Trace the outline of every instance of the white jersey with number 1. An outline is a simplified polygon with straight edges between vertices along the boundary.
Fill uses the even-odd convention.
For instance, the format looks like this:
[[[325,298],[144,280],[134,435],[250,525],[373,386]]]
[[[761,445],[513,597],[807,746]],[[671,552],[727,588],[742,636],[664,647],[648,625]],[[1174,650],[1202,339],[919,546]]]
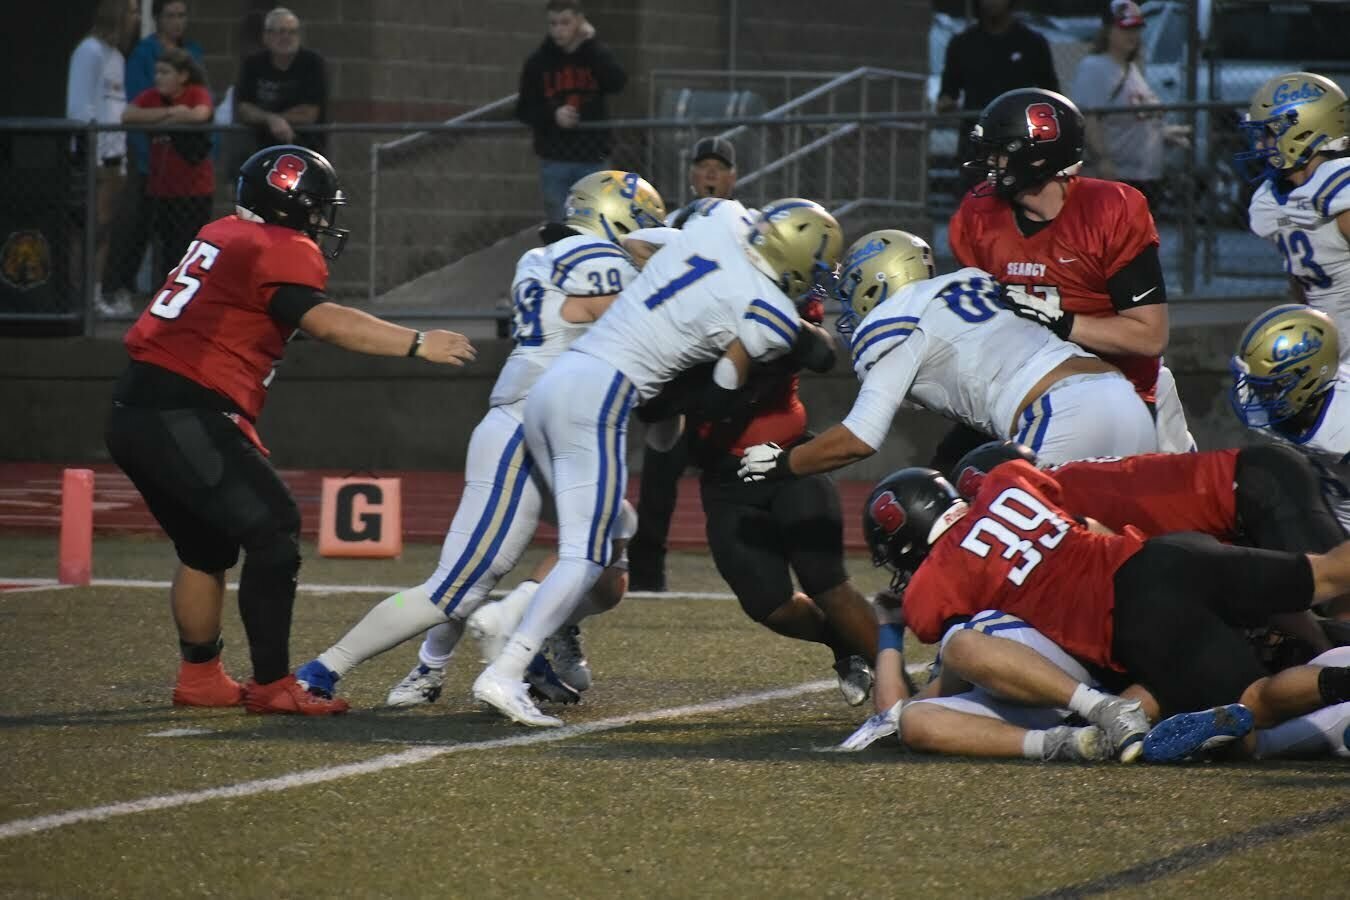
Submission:
[[[799,318],[794,304],[751,260],[747,239],[754,216],[740,204],[726,199],[711,206],[706,215],[692,217],[682,230],[651,257],[638,279],[622,293],[600,322],[575,344],[573,349],[608,362],[636,388],[640,402],[652,398],[670,379],[694,366],[717,358],[739,337],[752,359],[769,360],[789,351],[799,332]]]

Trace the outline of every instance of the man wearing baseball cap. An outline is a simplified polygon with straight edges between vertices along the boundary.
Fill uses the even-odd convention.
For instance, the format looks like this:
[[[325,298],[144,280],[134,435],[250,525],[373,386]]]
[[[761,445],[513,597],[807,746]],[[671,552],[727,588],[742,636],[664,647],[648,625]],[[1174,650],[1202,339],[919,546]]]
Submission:
[[[708,137],[697,140],[689,152],[690,166],[688,177],[690,189],[695,200],[668,215],[667,224],[677,228],[682,227],[694,210],[694,205],[699,199],[712,198],[728,199],[733,196],[737,176],[735,147],[730,141],[719,137]]]

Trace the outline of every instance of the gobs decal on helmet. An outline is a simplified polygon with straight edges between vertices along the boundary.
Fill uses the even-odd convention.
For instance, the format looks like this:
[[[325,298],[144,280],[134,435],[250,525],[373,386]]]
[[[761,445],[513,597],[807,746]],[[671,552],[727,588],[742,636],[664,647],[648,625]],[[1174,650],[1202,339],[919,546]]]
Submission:
[[[291,154],[286,154],[277,158],[267,176],[268,183],[279,190],[290,191],[296,188],[307,168],[307,163],[298,156]]]
[[[1032,140],[1045,142],[1057,140],[1060,135],[1059,123],[1055,109],[1051,104],[1042,102],[1029,105],[1026,109],[1026,117],[1029,128],[1029,134]]]
[[[869,510],[871,516],[878,526],[882,528],[887,535],[895,535],[904,524],[906,519],[905,511],[898,502],[895,494],[889,490],[880,494],[873,500]]]

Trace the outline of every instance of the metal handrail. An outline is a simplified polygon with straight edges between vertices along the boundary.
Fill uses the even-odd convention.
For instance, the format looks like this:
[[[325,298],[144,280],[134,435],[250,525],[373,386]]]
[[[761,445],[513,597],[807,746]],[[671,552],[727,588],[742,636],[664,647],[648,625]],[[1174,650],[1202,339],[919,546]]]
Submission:
[[[904,80],[926,81],[926,76],[908,72],[869,67],[860,67],[843,74],[755,118],[759,121],[780,119],[786,113],[823,96],[843,86],[864,78],[877,77],[886,77]],[[747,130],[748,126],[740,125],[720,134],[719,137],[729,140],[738,134]]]
[[[378,222],[378,188],[381,152],[407,147],[420,142],[432,134],[430,130],[421,130],[384,143],[372,143],[370,150],[370,190],[368,212],[368,226],[372,247],[377,236]],[[443,126],[461,126],[515,103],[519,94],[511,94],[448,119],[439,124]],[[377,253],[368,253],[368,300],[374,301],[377,271],[376,266]]]

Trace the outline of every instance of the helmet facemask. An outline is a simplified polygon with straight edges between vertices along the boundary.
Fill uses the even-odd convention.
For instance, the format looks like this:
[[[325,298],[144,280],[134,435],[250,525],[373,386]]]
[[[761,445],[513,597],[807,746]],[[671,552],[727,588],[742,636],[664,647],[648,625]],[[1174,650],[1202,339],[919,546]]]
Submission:
[[[339,189],[327,204],[317,202],[313,196],[308,194],[302,195],[301,202],[308,206],[313,203],[309,211],[309,222],[303,230],[319,247],[323,255],[330,260],[337,259],[343,251],[350,232],[348,229],[336,227],[338,207],[347,205],[345,194]]]

